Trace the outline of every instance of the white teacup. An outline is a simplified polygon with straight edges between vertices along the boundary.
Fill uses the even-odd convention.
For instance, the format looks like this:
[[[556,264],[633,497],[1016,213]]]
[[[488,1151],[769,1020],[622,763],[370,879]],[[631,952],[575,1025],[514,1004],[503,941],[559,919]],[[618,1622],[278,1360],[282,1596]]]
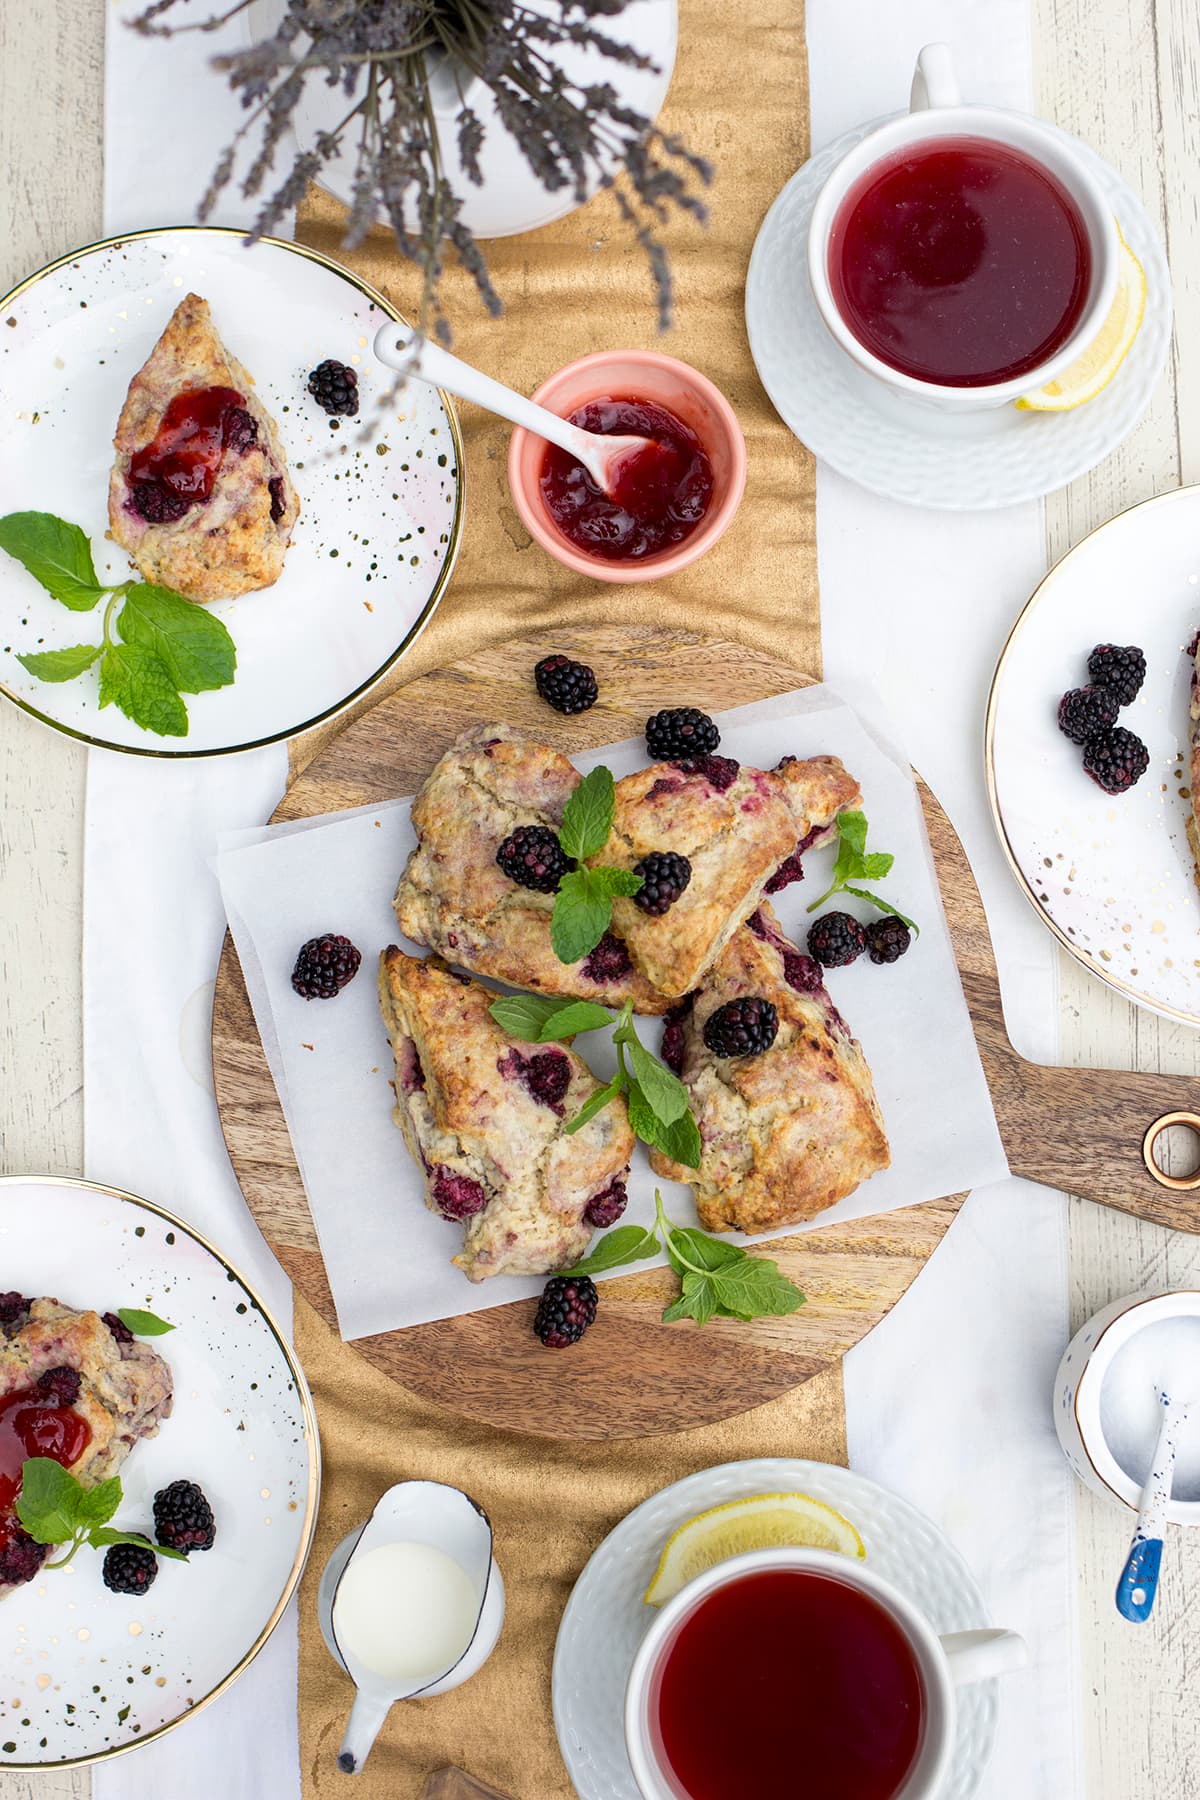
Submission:
[[[823,320],[837,343],[859,366],[896,391],[946,410],[966,413],[1007,404],[1053,380],[1081,354],[1105,322],[1115,299],[1119,253],[1118,233],[1110,207],[1097,182],[1069,140],[1031,116],[1006,110],[962,103],[948,45],[937,43],[924,46],[918,57],[909,113],[880,127],[847,152],[821,189],[811,219],[808,241],[808,271],[812,291]],[[1088,295],[1074,330],[1053,356],[1014,379],[985,385],[949,386],[903,373],[872,353],[856,336],[840,313],[829,276],[829,243],[834,223],[850,190],[879,162],[912,145],[962,136],[987,140],[1013,148],[1054,175],[1076,204],[1087,233],[1091,265]]]
[[[948,1769],[955,1744],[955,1687],[1024,1667],[1028,1657],[1024,1639],[1007,1630],[975,1630],[938,1637],[924,1615],[898,1590],[862,1562],[830,1552],[800,1548],[780,1548],[749,1553],[729,1559],[694,1579],[658,1612],[634,1659],[625,1693],[625,1743],[635,1779],[643,1800],[691,1800],[660,1754],[653,1715],[655,1677],[683,1622],[717,1589],[761,1571],[801,1571],[826,1576],[871,1597],[899,1626],[911,1649],[923,1689],[924,1713],[916,1760],[893,1800],[935,1800]],[[713,1704],[720,1705],[719,1672],[714,1672]]]

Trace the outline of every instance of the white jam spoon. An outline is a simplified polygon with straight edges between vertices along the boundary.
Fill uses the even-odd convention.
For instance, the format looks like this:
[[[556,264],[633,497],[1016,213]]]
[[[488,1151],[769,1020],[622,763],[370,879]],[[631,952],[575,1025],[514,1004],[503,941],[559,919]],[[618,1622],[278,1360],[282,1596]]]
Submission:
[[[1141,1504],[1130,1551],[1116,1589],[1117,1611],[1130,1622],[1146,1623],[1152,1610],[1156,1594],[1179,1436],[1188,1419],[1192,1402],[1172,1400],[1165,1389],[1160,1389],[1158,1397],[1162,1408],[1161,1426],[1141,1499]]]
[[[581,464],[597,487],[612,499],[622,464],[651,448],[662,453],[658,440],[632,435],[604,435],[583,430],[464,362],[427,338],[414,349],[414,332],[402,325],[388,322],[377,332],[373,346],[375,355],[390,368],[439,387],[500,416],[559,447]]]

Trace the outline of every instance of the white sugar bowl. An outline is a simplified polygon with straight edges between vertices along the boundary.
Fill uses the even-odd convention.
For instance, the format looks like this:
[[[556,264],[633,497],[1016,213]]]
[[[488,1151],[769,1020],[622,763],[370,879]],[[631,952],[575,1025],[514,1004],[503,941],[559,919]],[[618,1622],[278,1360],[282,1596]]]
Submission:
[[[1075,1473],[1092,1491],[1137,1512],[1161,1422],[1160,1389],[1200,1398],[1200,1291],[1188,1290],[1150,1296],[1135,1295],[1116,1300],[1093,1316],[1073,1337],[1058,1367],[1054,1392],[1054,1421],[1061,1445]],[[1200,1525],[1200,1423],[1189,1429],[1179,1446],[1168,1520],[1179,1525]]]

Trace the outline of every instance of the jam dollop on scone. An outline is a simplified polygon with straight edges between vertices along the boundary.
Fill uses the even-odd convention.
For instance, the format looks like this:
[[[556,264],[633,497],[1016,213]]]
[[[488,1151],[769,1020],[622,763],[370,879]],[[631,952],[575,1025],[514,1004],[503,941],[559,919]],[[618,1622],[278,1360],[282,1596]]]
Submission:
[[[463,1248],[453,1260],[473,1282],[498,1274],[537,1274],[571,1266],[587,1248],[595,1226],[618,1215],[634,1142],[623,1099],[609,1103],[572,1136],[565,1126],[601,1086],[573,1050],[562,1044],[535,1045],[514,1041],[489,1015],[494,994],[467,977],[454,974],[438,958],[412,958],[393,945],[381,957],[379,981],[381,1008],[395,1058],[395,1118],[411,1155],[424,1172],[429,1209],[464,1226]]]
[[[299,507],[276,426],[255,393],[252,378],[217,337],[206,300],[190,293],[178,306],[150,355],[131,383],[114,438],[116,457],[110,477],[109,510],[111,537],[129,553],[144,579],[203,602],[269,587],[279,578]]]
[[[692,998],[671,1011],[664,1036],[663,1055],[684,1081],[703,1144],[699,1170],[691,1171],[652,1150],[651,1163],[658,1175],[693,1185],[701,1226],[710,1231],[736,1229],[752,1233],[807,1220],[846,1197],[864,1180],[890,1164],[889,1147],[864,1054],[827,994],[819,966],[784,937],[769,903],[764,902],[734,934]],[[743,1005],[737,1031],[727,1026],[732,1002],[762,1002],[756,1011]],[[774,1012],[774,1032],[759,1029],[768,1010]]]

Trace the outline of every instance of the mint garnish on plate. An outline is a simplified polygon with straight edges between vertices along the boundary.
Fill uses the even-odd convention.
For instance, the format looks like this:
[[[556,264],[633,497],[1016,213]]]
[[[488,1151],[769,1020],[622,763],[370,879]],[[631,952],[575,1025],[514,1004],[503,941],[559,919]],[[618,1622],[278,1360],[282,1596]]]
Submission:
[[[161,1319],[153,1312],[130,1308],[119,1308],[116,1315],[131,1333],[144,1337],[162,1335],[175,1329],[174,1325]]]
[[[642,887],[642,878],[631,871],[610,867],[585,867],[585,859],[602,849],[610,834],[615,807],[614,781],[610,770],[602,764],[582,779],[565,806],[558,839],[565,854],[581,865],[561,878],[551,918],[551,944],[559,960],[567,964],[578,962],[595,948],[611,924],[613,897],[635,895]]]
[[[889,853],[866,853],[868,823],[864,813],[856,810],[839,814],[836,821],[839,845],[830,888],[806,908],[809,913],[814,912],[835,894],[843,891],[868,902],[878,910],[896,917],[918,936],[920,928],[890,903],[871,891],[852,884],[863,880],[876,881],[885,878],[893,867],[895,857]]]

